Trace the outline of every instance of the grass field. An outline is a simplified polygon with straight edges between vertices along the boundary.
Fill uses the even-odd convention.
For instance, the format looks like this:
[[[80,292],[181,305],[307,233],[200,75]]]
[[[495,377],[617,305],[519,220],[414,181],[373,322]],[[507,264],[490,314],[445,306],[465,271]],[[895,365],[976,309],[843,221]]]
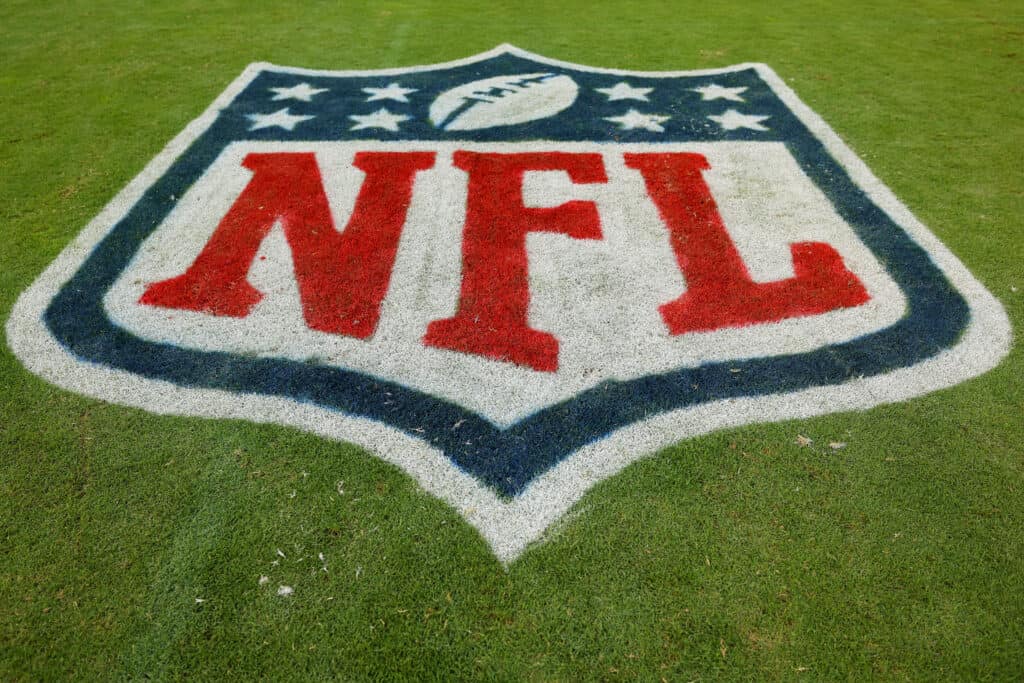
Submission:
[[[69,394],[30,375],[4,345],[0,353],[0,678],[7,680],[146,678],[321,678],[747,680],[754,679],[1021,680],[1024,674],[1024,359],[1017,346],[998,369],[958,387],[871,411],[715,433],[656,453],[588,493],[569,517],[506,571],[458,514],[364,450],[279,427],[158,416]],[[551,57],[597,66],[652,70],[690,69],[759,60],[770,64],[1001,301],[1017,328],[1024,320],[1024,5],[1011,2],[858,3],[858,10],[840,11],[834,3],[592,3],[356,2],[274,6],[268,3],[42,3],[7,0],[0,7],[0,310],[5,320],[16,297],[109,200],[252,60],[315,68],[362,69],[438,62],[465,57],[506,41]],[[287,599],[275,594],[282,583],[295,588]]]

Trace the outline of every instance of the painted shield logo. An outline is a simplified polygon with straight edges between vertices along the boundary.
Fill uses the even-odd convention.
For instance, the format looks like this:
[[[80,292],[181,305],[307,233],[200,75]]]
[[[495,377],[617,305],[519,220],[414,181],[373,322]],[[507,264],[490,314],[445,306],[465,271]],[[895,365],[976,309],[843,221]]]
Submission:
[[[6,327],[10,345],[30,370],[70,390],[158,412],[275,422],[360,444],[403,469],[475,524],[502,561],[511,561],[594,483],[658,448],[721,427],[872,407],[955,384],[992,368],[1009,351],[1010,327],[1001,306],[766,65],[750,64],[702,72],[650,73],[597,69],[556,61],[506,46],[451,64],[367,72],[325,72],[253,64],[125,188],[20,298]]]

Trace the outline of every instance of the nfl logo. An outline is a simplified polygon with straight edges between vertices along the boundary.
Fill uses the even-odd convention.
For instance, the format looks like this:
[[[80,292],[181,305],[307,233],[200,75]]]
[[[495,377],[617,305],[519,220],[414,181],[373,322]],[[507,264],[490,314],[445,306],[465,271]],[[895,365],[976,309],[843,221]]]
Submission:
[[[364,72],[324,72],[254,64],[143,171],[21,297],[7,326],[9,343],[30,370],[70,390],[158,412],[275,422],[362,444],[462,512],[504,561],[511,561],[596,482],[661,447],[726,426],[868,408],[955,384],[993,367],[1007,353],[1011,331],[1001,306],[766,65],[749,64],[702,72],[648,73],[598,69],[560,62],[506,46],[451,64]]]

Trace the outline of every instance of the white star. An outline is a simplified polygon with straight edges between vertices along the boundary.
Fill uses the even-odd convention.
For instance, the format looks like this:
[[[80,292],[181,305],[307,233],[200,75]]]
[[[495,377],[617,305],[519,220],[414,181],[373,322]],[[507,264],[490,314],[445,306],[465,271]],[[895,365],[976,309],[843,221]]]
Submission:
[[[657,132],[664,132],[664,128],[660,124],[672,118],[666,115],[648,114],[638,112],[634,109],[630,108],[625,115],[614,117],[604,117],[604,119],[620,125],[620,130],[631,130],[639,128],[650,131]]]
[[[399,131],[399,123],[410,119],[410,116],[390,113],[386,108],[382,108],[368,115],[352,115],[348,117],[357,123],[349,129],[354,131],[369,128],[381,128],[392,131]]]
[[[624,82],[621,82],[609,88],[597,88],[596,90],[604,94],[608,97],[608,101],[623,100],[630,99],[644,101],[648,101],[647,95],[655,88],[639,88],[633,87]]]
[[[249,129],[251,131],[276,126],[292,132],[297,123],[311,119],[316,117],[309,115],[291,115],[288,108],[284,108],[270,114],[249,114],[245,115],[253,122]]]
[[[378,88],[368,87],[361,89],[366,93],[370,94],[366,101],[385,100],[392,100],[400,102],[408,103],[407,95],[418,91],[415,89],[401,87],[396,81],[383,88]]]
[[[770,116],[763,116],[742,114],[734,109],[729,109],[724,114],[718,115],[709,115],[708,118],[716,122],[721,126],[723,130],[729,131],[741,128],[745,128],[757,131],[765,131],[770,130],[759,122],[770,118]]]
[[[724,87],[714,83],[709,85],[691,89],[692,91],[700,93],[702,97],[702,101],[708,101],[720,99],[741,102],[746,101],[739,95],[748,89],[747,87]]]
[[[312,97],[317,94],[329,91],[325,88],[314,88],[308,83],[304,82],[290,87],[273,87],[268,89],[276,93],[272,101],[291,99],[307,102],[311,102]]]

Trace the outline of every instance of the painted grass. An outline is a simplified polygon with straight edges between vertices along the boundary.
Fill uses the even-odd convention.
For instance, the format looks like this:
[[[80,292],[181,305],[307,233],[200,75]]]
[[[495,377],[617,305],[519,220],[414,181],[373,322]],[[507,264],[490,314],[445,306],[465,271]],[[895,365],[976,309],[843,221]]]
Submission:
[[[0,548],[0,679],[181,677],[581,679],[1019,679],[1024,676],[1024,514],[1022,354],[1016,349],[998,369],[961,387],[869,412],[723,432],[669,448],[594,489],[559,527],[505,573],[468,525],[402,474],[358,449],[281,428],[159,417],[74,396],[30,376],[5,348],[0,352]],[[594,65],[641,69],[697,68],[752,60],[770,63],[1003,302],[1016,326],[1024,320],[1024,183],[1023,10],[1018,2],[865,3],[846,14],[827,2],[777,2],[763,9],[719,3],[507,3],[310,3],[305,9],[229,3],[80,3],[74,6],[7,0],[0,8],[0,227],[0,309],[5,319],[15,298],[99,209],[251,60],[324,68],[369,68],[449,60],[509,42],[550,56]],[[295,588],[289,599],[274,594],[282,583]],[[797,433],[815,439],[809,448],[794,444]],[[824,446],[831,439],[850,444],[836,453]]]

